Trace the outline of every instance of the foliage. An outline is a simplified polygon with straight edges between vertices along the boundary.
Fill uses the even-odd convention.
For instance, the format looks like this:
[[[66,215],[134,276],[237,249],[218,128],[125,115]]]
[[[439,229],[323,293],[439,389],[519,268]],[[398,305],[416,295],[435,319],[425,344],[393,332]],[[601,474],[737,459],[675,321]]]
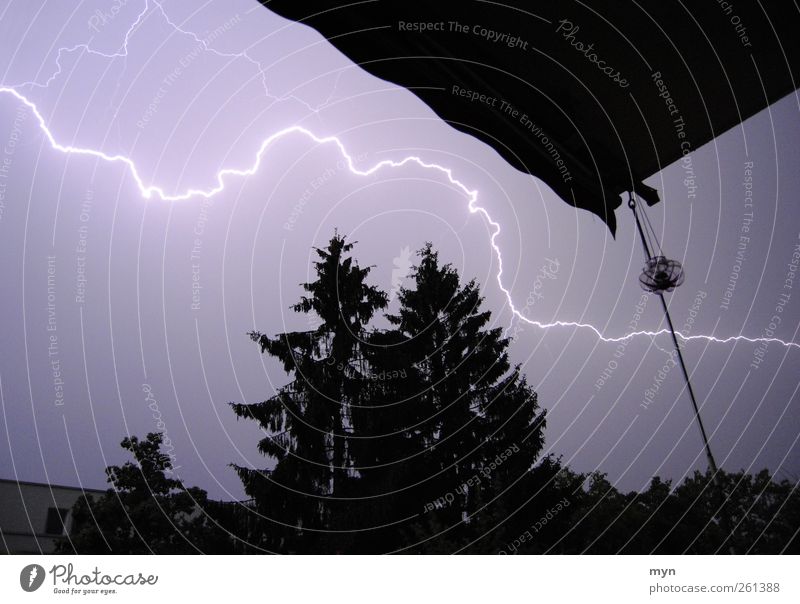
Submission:
[[[161,451],[162,433],[149,433],[144,441],[134,436],[124,438],[120,445],[134,456],[134,462],[106,468],[107,481],[113,486],[100,496],[84,495],[78,499],[72,510],[73,530],[71,535],[59,540],[56,545],[57,553],[103,554],[190,553],[224,553],[230,550],[230,542],[227,535],[209,516],[206,510],[208,503],[206,491],[195,487],[185,487],[181,481],[170,476],[171,464],[169,456]]]
[[[315,313],[321,323],[313,330],[280,334],[272,338],[256,332],[251,335],[265,353],[277,358],[291,377],[291,383],[265,402],[231,405],[237,416],[257,420],[268,435],[259,443],[259,450],[275,462],[271,469],[236,468],[248,494],[256,500],[259,511],[276,525],[263,527],[267,542],[278,551],[338,552],[433,551],[465,546],[479,535],[478,513],[501,487],[515,480],[526,485],[543,442],[544,414],[538,411],[537,397],[517,369],[508,366],[508,341],[501,327],[491,327],[491,312],[481,310],[482,297],[475,281],[463,285],[451,265],[441,265],[430,243],[417,253],[419,260],[411,275],[414,287],[399,290],[400,312],[387,316],[392,329],[369,329],[369,320],[388,304],[386,294],[365,283],[370,268],[361,268],[347,255],[353,246],[336,234],[325,250],[317,250],[316,281],[302,285],[308,295],[292,308],[299,313]]]
[[[161,434],[127,438],[122,443],[136,461],[106,469],[111,488],[101,498],[82,497],[72,510],[79,531],[58,544],[58,552],[105,553],[279,552],[284,553],[421,553],[632,554],[799,553],[800,499],[796,482],[777,481],[768,473],[694,473],[676,486],[655,476],[643,492],[622,493],[601,473],[578,474],[552,455],[542,457],[546,416],[519,366],[509,364],[510,341],[482,305],[480,290],[474,280],[462,284],[456,269],[440,260],[430,243],[419,250],[408,288],[400,288],[396,313],[384,315],[389,327],[380,330],[372,323],[389,304],[385,293],[367,283],[370,267],[362,268],[350,256],[354,245],[336,233],[325,249],[317,249],[316,276],[292,310],[317,320],[314,328],[269,336],[255,331],[249,334],[262,352],[276,359],[290,377],[289,383],[263,402],[230,405],[237,417],[257,421],[264,433],[257,450],[269,460],[265,469],[233,465],[251,502],[209,502],[205,492],[171,477],[169,457],[160,452]]]

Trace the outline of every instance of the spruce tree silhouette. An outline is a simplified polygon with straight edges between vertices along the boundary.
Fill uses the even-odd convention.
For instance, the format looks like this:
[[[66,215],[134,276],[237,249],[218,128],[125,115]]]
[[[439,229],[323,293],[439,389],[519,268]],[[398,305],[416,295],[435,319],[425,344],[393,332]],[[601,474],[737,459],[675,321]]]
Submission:
[[[280,334],[272,338],[255,331],[249,335],[266,353],[278,359],[293,380],[266,402],[231,405],[238,417],[257,420],[268,435],[259,442],[259,451],[276,461],[273,469],[257,470],[234,466],[264,519],[257,542],[278,552],[321,552],[454,551],[477,539],[484,528],[473,516],[493,503],[499,485],[508,485],[531,473],[543,443],[544,413],[539,412],[536,397],[516,368],[509,368],[508,342],[501,327],[490,327],[491,313],[480,309],[482,298],[474,280],[462,286],[457,272],[450,264],[442,266],[430,243],[418,252],[418,262],[411,273],[412,287],[399,290],[399,313],[387,316],[392,329],[369,329],[369,321],[388,304],[386,294],[365,283],[370,268],[361,268],[348,256],[353,246],[337,233],[324,250],[317,250],[316,281],[302,285],[308,294],[291,308],[300,313],[314,313],[321,321],[315,330]]]
[[[410,544],[417,543],[415,551],[450,552],[466,546],[488,532],[487,522],[498,509],[500,486],[522,478],[531,471],[543,445],[544,413],[539,412],[537,398],[517,368],[510,369],[508,357],[509,339],[503,337],[503,327],[491,327],[491,313],[481,309],[482,299],[479,288],[474,280],[462,285],[456,270],[450,264],[440,265],[438,254],[429,243],[418,252],[419,263],[412,270],[413,288],[400,289],[400,312],[387,318],[395,327],[394,340],[403,341],[404,357],[416,368],[413,374],[415,415],[425,419],[424,429],[419,431],[424,452],[421,467],[414,473],[428,478],[417,491],[417,510],[423,512],[414,524]]]
[[[325,249],[315,250],[320,259],[315,264],[317,280],[302,285],[308,294],[292,307],[295,312],[315,314],[321,321],[318,327],[310,331],[282,333],[272,338],[256,331],[249,335],[266,353],[279,359],[293,380],[276,395],[260,403],[231,405],[237,416],[257,420],[268,435],[259,442],[259,451],[276,462],[273,469],[259,470],[235,466],[247,492],[256,502],[258,510],[266,520],[263,544],[278,551],[330,553],[351,551],[352,530],[360,528],[345,499],[351,490],[349,483],[354,480],[353,461],[348,447],[351,433],[350,410],[366,396],[359,362],[366,326],[376,312],[387,305],[387,295],[365,282],[371,268],[360,268],[348,255],[354,245],[336,233]]]

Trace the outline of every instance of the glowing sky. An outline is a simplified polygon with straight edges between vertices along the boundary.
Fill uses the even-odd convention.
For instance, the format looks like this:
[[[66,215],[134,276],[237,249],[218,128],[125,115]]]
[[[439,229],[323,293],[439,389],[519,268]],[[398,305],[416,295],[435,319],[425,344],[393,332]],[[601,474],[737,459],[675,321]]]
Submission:
[[[663,328],[658,300],[650,299],[632,326],[643,297],[636,280],[642,261],[630,216],[621,210],[616,242],[599,221],[562,203],[545,185],[510,168],[491,149],[444,124],[411,94],[365,74],[309,28],[284,21],[250,1],[208,2],[130,0],[124,3],[83,2],[48,6],[16,0],[0,11],[0,120],[0,237],[4,279],[1,378],[4,453],[0,458],[0,476],[102,487],[102,468],[123,458],[118,443],[125,434],[167,429],[181,477],[223,499],[243,494],[228,462],[264,464],[255,450],[257,428],[235,422],[225,402],[263,400],[287,379],[278,366],[260,355],[244,333],[253,328],[269,333],[303,328],[306,320],[287,311],[309,274],[311,246],[324,244],[336,227],[360,242],[355,251],[363,264],[374,264],[373,282],[389,291],[402,250],[431,240],[465,277],[479,279],[496,322],[515,334],[514,353],[550,411],[547,447],[581,470],[600,469],[624,488],[638,488],[653,474],[676,478],[706,463],[678,368],[657,374],[668,362],[668,336],[604,343],[592,329],[531,326],[514,318],[497,277],[502,249],[504,284],[517,310],[532,321],[589,323],[608,337]],[[675,322],[688,335],[764,337],[781,305],[774,337],[797,342],[800,308],[787,281],[798,239],[797,98],[787,98],[651,180],[666,201],[650,210],[666,251],[686,264],[687,281],[669,300]],[[690,340],[685,352],[718,463],[725,469],[800,471],[796,346]],[[219,171],[231,169],[253,175],[224,177],[225,189],[210,197],[186,192],[219,190]],[[372,168],[410,156],[420,158],[397,167]]]

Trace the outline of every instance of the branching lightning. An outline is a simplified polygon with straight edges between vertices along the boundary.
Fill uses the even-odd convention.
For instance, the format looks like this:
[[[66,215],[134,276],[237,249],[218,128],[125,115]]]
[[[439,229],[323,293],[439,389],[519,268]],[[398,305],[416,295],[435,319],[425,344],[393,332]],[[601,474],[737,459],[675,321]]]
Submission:
[[[127,31],[120,51],[111,54],[101,53],[84,44],[58,50],[56,62],[57,69],[44,84],[29,82],[11,86],[0,86],[0,93],[11,95],[30,109],[44,135],[53,149],[63,153],[90,156],[106,162],[123,164],[129,171],[143,197],[147,199],[157,198],[166,201],[182,201],[198,197],[210,198],[222,192],[228,177],[244,178],[257,173],[267,150],[276,142],[288,136],[302,135],[320,145],[336,146],[352,174],[365,177],[387,168],[398,168],[412,164],[441,174],[467,198],[469,213],[480,213],[492,228],[490,243],[498,263],[496,278],[498,286],[505,296],[513,315],[522,322],[541,329],[562,327],[590,330],[603,342],[618,343],[637,337],[655,338],[670,332],[666,329],[655,331],[634,331],[618,337],[605,336],[591,324],[567,321],[544,323],[527,317],[515,307],[510,291],[503,284],[503,262],[502,253],[496,241],[502,228],[478,202],[478,191],[469,188],[454,177],[451,169],[441,165],[427,162],[416,156],[409,156],[399,160],[383,160],[365,170],[358,169],[340,139],[334,136],[318,136],[308,129],[298,125],[287,127],[268,136],[261,144],[250,168],[226,168],[216,173],[216,185],[208,189],[190,188],[179,194],[168,194],[162,188],[144,182],[133,160],[123,155],[111,155],[95,149],[60,144],[53,135],[35,103],[17,90],[28,86],[46,88],[61,74],[61,55],[79,50],[111,59],[127,56],[129,40],[141,23],[150,6],[150,0],[145,0],[145,7]],[[223,53],[213,49],[199,36],[180,27],[171,20],[160,3],[152,0],[165,21],[178,33],[191,37],[207,51],[223,57],[244,59],[254,65],[259,71],[266,97],[272,101],[295,100],[316,112],[310,105],[294,96],[276,97],[269,93],[264,68],[246,52],[238,53]],[[707,335],[685,335],[676,333],[682,341],[700,340],[722,344],[741,341],[752,343],[777,343],[787,347],[800,348],[798,343],[777,338],[733,336],[723,338]]]

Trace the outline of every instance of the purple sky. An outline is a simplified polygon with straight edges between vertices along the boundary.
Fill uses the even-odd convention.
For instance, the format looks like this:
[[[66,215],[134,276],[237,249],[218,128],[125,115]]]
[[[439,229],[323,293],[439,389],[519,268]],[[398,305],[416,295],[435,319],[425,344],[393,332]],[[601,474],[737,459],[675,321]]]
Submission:
[[[0,367],[2,394],[0,477],[102,487],[104,466],[122,461],[121,437],[166,428],[181,477],[223,499],[244,495],[228,463],[263,465],[255,423],[237,422],[225,403],[263,401],[287,380],[284,372],[245,337],[250,328],[272,334],[308,324],[288,310],[310,275],[311,246],[325,244],[335,227],[359,242],[355,252],[362,264],[374,264],[372,282],[390,291],[406,246],[414,251],[430,239],[465,277],[479,280],[497,325],[512,326],[514,359],[522,364],[549,415],[546,447],[578,470],[602,470],[623,489],[641,488],[653,474],[678,479],[706,463],[678,367],[652,392],[671,346],[668,336],[634,338],[620,348],[584,328],[531,326],[515,321],[497,279],[498,261],[485,215],[468,212],[468,198],[440,172],[411,164],[362,177],[349,172],[337,145],[315,143],[302,133],[288,134],[266,149],[254,176],[227,178],[220,194],[171,202],[142,196],[128,165],[51,149],[32,112],[10,93],[0,92],[0,249],[3,279]],[[320,137],[337,136],[361,170],[412,155],[451,169],[502,229],[496,240],[503,259],[502,282],[517,309],[533,320],[588,323],[610,337],[626,334],[642,297],[637,278],[643,260],[630,214],[621,208],[616,242],[600,221],[563,203],[544,184],[509,167],[492,149],[443,123],[409,92],[375,79],[354,66],[313,30],[281,19],[249,0],[191,2],[139,0],[48,4],[15,0],[0,8],[0,86],[13,87],[36,105],[58,143],[130,157],[145,185],[157,185],[169,195],[214,187],[219,169],[249,169],[263,140],[291,126],[301,125]],[[800,273],[786,288],[792,255],[800,243],[798,99],[788,97],[649,180],[665,201],[649,211],[666,253],[686,264],[687,280],[669,299],[675,325],[696,335],[762,337],[786,293],[774,336],[800,342]],[[726,470],[771,468],[782,477],[800,475],[798,349],[771,342],[763,353],[750,341],[723,343],[694,340],[684,347],[717,462]],[[658,301],[651,297],[635,329],[656,330],[664,326]],[[743,225],[749,228],[742,262],[736,265]],[[734,269],[740,275],[724,309],[725,292]],[[746,198],[745,176],[751,161],[752,198]]]

